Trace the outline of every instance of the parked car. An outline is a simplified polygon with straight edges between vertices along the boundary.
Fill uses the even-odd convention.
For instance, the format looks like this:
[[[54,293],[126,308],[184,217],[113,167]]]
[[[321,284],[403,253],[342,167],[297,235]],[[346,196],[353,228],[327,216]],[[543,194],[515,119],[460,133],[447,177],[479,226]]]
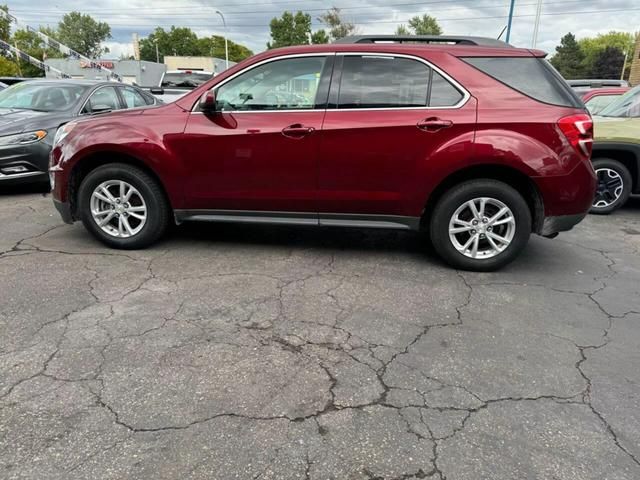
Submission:
[[[164,73],[159,87],[154,87],[150,89],[151,93],[166,103],[172,102],[185,95],[195,88],[196,88],[208,81],[214,76],[213,72],[186,70],[172,70]]]
[[[593,88],[582,90],[578,90],[577,92],[581,97],[591,115],[596,115],[600,112],[615,100],[626,93],[631,88],[625,87],[612,87],[610,88]]]
[[[575,89],[586,88],[597,88],[620,87],[629,87],[629,83],[625,80],[609,79],[573,79],[567,81],[570,86]]]
[[[18,83],[0,92],[0,184],[48,181],[48,159],[56,131],[60,126],[75,118],[84,118],[106,112],[130,108],[143,107],[160,103],[152,95],[135,87],[107,82],[72,80],[47,80],[44,79]]]
[[[7,86],[10,86],[21,82],[33,80],[33,78],[23,77],[3,76],[1,77],[0,78],[0,82]]]
[[[366,36],[345,38],[339,43],[269,50],[235,66],[175,102],[160,107],[70,123],[58,130],[50,165],[54,204],[65,222],[80,220],[95,237],[113,248],[134,249],[149,246],[163,235],[170,223],[189,220],[428,230],[436,251],[455,268],[490,271],[508,263],[522,251],[532,232],[549,237],[573,227],[587,215],[595,193],[595,176],[590,160],[593,124],[580,99],[545,59],[544,52],[514,48],[497,40],[471,37]]]
[[[600,112],[599,116],[594,117],[595,127],[595,136],[592,160],[598,180],[597,192],[590,212],[600,214],[608,214],[624,205],[632,193],[640,194],[640,85],[626,93]]]

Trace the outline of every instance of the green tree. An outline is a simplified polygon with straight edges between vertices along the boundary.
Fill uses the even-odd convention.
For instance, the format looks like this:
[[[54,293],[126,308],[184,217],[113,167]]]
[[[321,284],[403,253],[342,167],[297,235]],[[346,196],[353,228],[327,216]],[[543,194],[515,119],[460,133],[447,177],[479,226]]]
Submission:
[[[442,35],[442,30],[438,23],[436,18],[424,13],[425,15],[412,17],[408,22],[408,27],[404,25],[400,25],[396,30],[396,34],[401,35],[413,34],[416,35]]]
[[[160,63],[165,55],[194,56],[198,56],[203,49],[196,34],[190,28],[173,26],[167,31],[158,26],[148,37],[140,40],[140,54],[142,60],[152,61],[156,62],[156,42]]]
[[[333,41],[356,33],[357,29],[353,23],[345,21],[341,15],[341,11],[338,7],[333,7],[326,12],[318,17],[318,20],[327,26],[329,30],[329,35]]]
[[[314,44],[325,44],[329,43],[330,39],[325,30],[322,29],[312,33],[311,38],[311,43]]]
[[[619,79],[621,76],[624,63],[624,54],[618,47],[608,46],[600,51],[596,57],[593,64],[592,75],[594,78],[605,79]]]
[[[58,26],[56,39],[76,51],[90,58],[98,58],[104,53],[109,51],[101,46],[102,42],[111,37],[111,27],[106,23],[102,22],[98,22],[89,15],[80,14],[82,13],[75,11],[63,16]]]
[[[270,49],[288,46],[309,44],[311,33],[311,16],[300,11],[295,14],[285,11],[280,18],[273,18],[270,23],[271,41],[267,43],[267,48]]]
[[[559,72],[562,76],[568,79],[575,79],[584,76],[585,70],[584,66],[585,54],[573,34],[569,32],[561,39],[560,44],[555,48],[556,52],[550,60],[552,64]]]
[[[198,55],[205,56],[211,56],[223,59],[225,58],[225,44],[224,37],[216,35],[198,39]],[[228,44],[229,60],[235,62],[241,61],[253,55],[253,52],[245,46],[238,44],[228,39]]]
[[[595,37],[590,37],[584,38],[579,41],[579,45],[584,53],[583,68],[586,76],[595,77],[594,69],[596,60],[607,47],[613,47],[619,49],[623,54],[624,57],[625,52],[632,56],[635,42],[635,35],[627,32],[611,31],[605,34],[600,34]]]
[[[3,16],[0,16],[0,39],[6,41],[10,41],[11,31],[11,21],[7,18]],[[0,8],[6,13],[8,13],[8,7],[5,3],[5,5],[0,6]]]
[[[0,76],[15,76],[19,75],[19,71],[18,66],[15,61],[13,61],[6,57],[0,55]]]
[[[54,49],[48,48],[42,38],[34,32],[20,29],[15,32],[11,41],[15,46],[29,55],[43,61],[47,58],[58,58],[62,57],[62,53]],[[20,61],[20,69],[24,77],[40,77],[44,76],[44,71],[25,61]],[[48,35],[55,34],[49,31]]]

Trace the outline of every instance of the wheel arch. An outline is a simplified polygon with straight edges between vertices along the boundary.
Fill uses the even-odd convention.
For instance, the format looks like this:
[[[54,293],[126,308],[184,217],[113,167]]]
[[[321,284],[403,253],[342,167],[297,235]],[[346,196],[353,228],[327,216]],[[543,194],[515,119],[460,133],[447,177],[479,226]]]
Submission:
[[[601,158],[607,158],[618,161],[624,165],[629,171],[632,177],[632,194],[640,193],[640,144],[605,142],[595,142],[592,154],[592,161]]]
[[[432,192],[426,202],[421,221],[421,227],[428,225],[434,208],[444,193],[456,185],[468,180],[479,179],[483,178],[501,181],[515,188],[522,194],[530,209],[532,221],[532,231],[537,233],[541,232],[544,219],[544,206],[541,194],[534,182],[531,178],[516,168],[498,164],[476,164],[454,172],[441,181]]]
[[[68,184],[68,197],[73,218],[77,220],[77,205],[78,201],[77,197],[79,188],[84,178],[92,171],[103,165],[118,163],[136,167],[148,174],[158,183],[168,205],[173,209],[171,198],[165,185],[159,175],[142,160],[132,155],[118,151],[101,151],[88,154],[77,161],[70,172]]]

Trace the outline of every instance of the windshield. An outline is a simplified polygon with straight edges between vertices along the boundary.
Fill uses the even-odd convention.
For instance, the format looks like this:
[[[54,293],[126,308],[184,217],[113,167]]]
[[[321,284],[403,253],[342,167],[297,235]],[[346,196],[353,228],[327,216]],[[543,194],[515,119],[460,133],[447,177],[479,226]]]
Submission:
[[[23,82],[11,86],[0,92],[0,108],[30,110],[46,112],[67,110],[75,106],[89,86],[83,85],[77,85],[52,83],[50,84],[39,83]]]
[[[162,81],[162,87],[185,87],[196,88],[212,78],[211,74],[203,72],[188,72],[178,72],[166,73]]]
[[[614,117],[640,117],[640,86],[637,86],[626,93],[611,103],[598,114],[599,116]]]

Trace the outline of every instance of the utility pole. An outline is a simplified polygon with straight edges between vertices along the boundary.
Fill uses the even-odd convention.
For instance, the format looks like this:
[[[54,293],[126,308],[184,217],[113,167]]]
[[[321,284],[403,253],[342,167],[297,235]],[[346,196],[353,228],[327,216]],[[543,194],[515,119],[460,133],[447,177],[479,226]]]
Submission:
[[[535,49],[537,44],[539,29],[540,19],[542,7],[542,0],[538,0],[535,20],[534,27],[534,29],[532,41],[532,48]]]
[[[514,11],[515,4],[515,0],[511,0],[508,19],[506,37],[506,42],[509,43],[510,41],[511,30]]]
[[[160,63],[159,60],[159,55],[158,42],[157,38],[155,39],[154,39],[156,54],[156,63]]]
[[[225,69],[229,69],[228,50],[228,30],[226,24],[225,18],[224,16],[220,10],[216,10],[216,14],[217,14],[222,18],[223,24],[225,31],[224,42],[225,40]]]

